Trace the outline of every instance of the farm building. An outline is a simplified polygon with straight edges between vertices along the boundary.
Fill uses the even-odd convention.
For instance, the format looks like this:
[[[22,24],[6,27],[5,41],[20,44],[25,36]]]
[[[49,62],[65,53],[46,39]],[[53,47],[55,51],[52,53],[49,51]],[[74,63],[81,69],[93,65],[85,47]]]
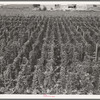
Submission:
[[[50,11],[55,10],[64,10],[62,11],[71,10],[69,11],[78,10],[82,10],[80,11],[85,10],[89,10],[96,11],[100,11],[100,5],[87,5],[83,4],[85,5],[81,4],[83,5],[78,4],[80,5],[76,4],[71,4],[67,5],[69,4],[63,5],[58,4],[52,5],[53,4],[49,5],[45,5],[45,6],[47,10],[52,10]],[[42,5],[39,7],[43,9],[44,5]]]
[[[64,10],[62,11],[69,10],[74,10],[76,6],[77,5],[64,5],[57,4],[53,5],[46,5],[44,6],[48,9],[46,10]],[[41,7],[42,9],[44,5],[41,5]]]
[[[50,11],[55,10],[63,10],[64,11],[69,10],[73,11],[74,10],[89,10],[96,11],[100,11],[100,5],[89,5],[83,4],[85,5],[81,4],[82,5],[78,4],[67,4],[63,5],[57,4],[51,5],[53,4],[49,5],[45,5],[46,8],[48,9],[46,10],[52,10]],[[42,8],[44,7],[44,5],[39,6]]]
[[[62,5],[62,10],[65,10],[63,11],[68,10],[87,10],[87,6],[85,5],[79,5],[74,4],[70,5]]]
[[[68,4],[64,5],[57,4],[53,5],[46,5],[44,6],[48,9],[46,10],[52,10],[50,11],[55,10],[64,10],[62,11],[71,10],[87,10],[87,5],[78,5],[74,4],[66,5]],[[41,9],[43,9],[44,5],[41,5]]]
[[[76,10],[87,10],[87,5],[77,5]]]
[[[56,10],[62,10],[62,8],[60,4],[56,4],[54,5],[55,9]]]
[[[87,5],[87,10],[94,11],[100,11],[100,5],[94,5],[96,4],[92,5]]]
[[[41,10],[45,7],[46,7],[46,10],[54,10],[55,6],[54,8],[54,5],[42,5],[40,6]]]
[[[49,5],[41,5],[41,9],[44,9],[42,8],[46,7],[46,9],[50,11],[55,10],[61,10],[62,8],[60,4],[51,5],[53,4]]]

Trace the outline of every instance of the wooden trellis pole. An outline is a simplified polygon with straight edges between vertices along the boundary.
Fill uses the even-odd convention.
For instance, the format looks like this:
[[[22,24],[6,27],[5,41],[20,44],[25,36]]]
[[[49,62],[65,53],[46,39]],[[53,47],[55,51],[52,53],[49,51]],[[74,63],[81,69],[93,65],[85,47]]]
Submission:
[[[99,57],[99,44],[97,42],[96,47],[95,58],[96,63],[97,62]]]

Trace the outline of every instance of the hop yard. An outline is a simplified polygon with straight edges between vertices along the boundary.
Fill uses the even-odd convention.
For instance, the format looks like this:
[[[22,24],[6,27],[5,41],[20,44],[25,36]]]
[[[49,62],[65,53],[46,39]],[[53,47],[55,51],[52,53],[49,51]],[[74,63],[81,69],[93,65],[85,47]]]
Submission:
[[[18,9],[5,9],[1,8],[0,11],[0,56],[1,54],[0,61],[0,93],[5,94],[100,94],[100,75],[99,77],[100,69],[100,63],[99,59],[100,47],[99,48],[100,40],[100,30],[99,32],[100,26],[100,16],[99,12],[79,11],[36,11],[25,9],[24,10]]]

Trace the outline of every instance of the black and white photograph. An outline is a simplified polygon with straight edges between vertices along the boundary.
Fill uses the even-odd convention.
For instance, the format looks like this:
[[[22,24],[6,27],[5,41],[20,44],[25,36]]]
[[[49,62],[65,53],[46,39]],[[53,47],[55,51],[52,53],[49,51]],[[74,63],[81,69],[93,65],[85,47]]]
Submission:
[[[70,3],[66,2],[60,3],[61,2],[51,3],[53,2],[41,3],[35,2],[27,4],[28,3],[6,3],[0,3],[0,94],[23,94],[28,95],[26,94],[39,95],[44,95],[44,97],[49,97],[50,94],[52,98],[54,94],[55,95],[100,95],[100,3],[80,3],[74,2]]]

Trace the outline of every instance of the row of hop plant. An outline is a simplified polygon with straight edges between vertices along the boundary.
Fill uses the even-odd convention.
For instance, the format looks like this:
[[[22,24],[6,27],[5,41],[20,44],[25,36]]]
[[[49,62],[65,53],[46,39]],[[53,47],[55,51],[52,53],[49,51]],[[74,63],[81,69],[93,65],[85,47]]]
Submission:
[[[12,74],[14,79],[17,79],[17,77],[19,78],[19,77],[22,77],[19,75],[19,71],[24,68],[21,68],[21,62],[22,62],[22,59],[24,55],[22,55],[27,53],[26,50],[31,48],[27,48],[28,45],[31,46],[31,43],[33,40],[32,40],[32,37],[34,37],[34,33],[32,33],[32,35],[30,36],[30,40],[29,40],[24,43],[22,51],[20,52],[19,51],[17,52],[18,54],[17,57],[15,57],[14,62],[11,64],[13,67],[11,67],[11,66],[7,67],[7,69],[9,69],[9,70],[5,70],[5,71],[4,70],[2,74],[5,74],[5,73],[8,74],[11,73],[11,71],[10,72],[7,71],[11,70],[11,68],[13,69],[12,72],[13,74]],[[10,84],[9,81],[7,81],[9,84],[8,85]],[[5,66],[3,66],[3,70]],[[39,29],[40,27],[38,26]],[[8,77],[7,79],[10,78]],[[4,79],[4,81],[6,80]],[[38,34],[37,34],[38,35]],[[9,59],[8,60],[9,60]],[[9,65],[9,64],[8,64]],[[5,68],[6,69],[6,68]],[[15,77],[14,76],[15,76]],[[5,77],[4,77],[5,78]],[[17,82],[18,83],[18,82]],[[19,83],[20,83],[20,82]]]
[[[41,72],[41,69],[40,71],[39,66],[37,61],[41,56],[41,48],[43,43],[43,39],[45,36],[45,32],[47,24],[47,21],[44,21],[46,22],[42,25],[46,25],[42,27],[41,30],[40,32],[39,30],[39,34],[36,41],[35,42],[32,46],[33,46],[33,50],[31,51],[29,55],[30,55],[29,60],[30,69],[31,71],[29,72],[33,74],[31,75],[30,75],[28,79],[31,78],[31,79],[28,86],[30,87],[28,88],[25,88],[24,87],[24,91],[21,93],[25,92],[25,90],[27,90],[26,93],[28,91],[33,93],[34,91],[34,89],[39,88],[36,86],[40,85],[38,83],[37,77],[38,79],[39,71]],[[31,87],[33,88],[31,90],[29,89]],[[20,88],[17,89],[20,90]],[[27,87],[26,85],[25,87]]]
[[[46,49],[45,51],[46,44],[48,37],[48,33],[49,29],[48,31],[49,25],[49,20],[47,23],[47,27],[45,31],[46,35],[43,39],[44,40],[41,50],[41,55],[37,60],[36,66],[35,64],[36,70],[35,68],[36,73],[34,73],[32,85],[33,92],[37,94],[39,93],[37,92],[41,92],[41,93],[45,91],[43,90],[44,84],[44,80],[45,76],[44,78],[45,66],[42,64],[44,64],[44,60],[46,60],[45,56],[47,53]],[[42,89],[42,91],[40,90],[38,90],[38,88]]]
[[[66,74],[65,74],[65,67],[62,66],[61,68],[61,71],[60,72],[61,72],[62,81],[61,81],[63,83],[62,86],[66,86]],[[69,81],[67,80],[69,82],[69,84],[67,83],[67,86],[69,86],[70,87],[70,89],[67,87],[69,91],[65,91],[69,93],[71,93],[72,92],[72,90],[69,90],[72,89],[71,86],[68,85],[71,83],[70,80]],[[92,91],[93,92],[92,88],[93,89],[93,84],[91,84],[91,82],[90,83],[89,82],[87,83],[88,85],[87,86],[89,86],[90,85],[90,91]],[[67,71],[68,73],[67,76],[69,76],[70,74],[75,75],[75,74],[77,75],[78,74],[80,75],[80,73],[75,73],[75,74],[73,72],[71,73],[68,72],[68,68]],[[83,90],[83,92],[85,93],[85,92],[88,93],[89,92],[89,89],[86,89],[87,87],[84,87],[86,90]],[[68,65],[66,65],[67,64],[66,61],[68,61],[69,59],[66,60],[62,60],[64,62],[65,61],[65,63],[61,63],[61,64],[64,64],[67,67]],[[79,89],[80,88],[80,84],[78,84],[79,78],[76,84],[77,85],[77,89]],[[70,56],[68,56],[68,52],[67,52],[67,56],[66,53],[64,55],[62,54],[63,56],[65,56],[64,58],[65,58]],[[67,45],[68,46],[67,48],[69,48],[71,46],[73,48],[73,46],[70,45],[70,46],[68,46],[69,44]],[[66,45],[62,46],[62,47],[66,47]],[[92,69],[94,73],[94,67]],[[89,73],[84,73],[84,75]],[[95,84],[98,84],[98,82],[96,83],[94,82]],[[69,50],[65,50],[65,52]],[[84,66],[83,66],[83,69],[84,69]],[[76,79],[78,76],[76,76]],[[73,93],[75,92],[74,90]],[[81,51],[80,53],[82,53]],[[79,93],[81,93],[80,91]],[[96,77],[96,76],[93,76]],[[97,68],[98,69],[98,67]],[[98,76],[98,74],[97,75]],[[65,81],[63,82],[63,81]],[[61,36],[60,36],[61,37]],[[73,51],[73,50],[72,50]],[[62,51],[63,52],[63,51]],[[73,55],[73,54],[72,54]],[[66,55],[66,56],[65,56]],[[82,66],[81,66],[82,67]],[[76,69],[77,69],[77,68]],[[90,70],[90,69],[89,69]],[[82,72],[81,72],[82,73]],[[68,77],[67,77],[68,78]],[[89,80],[90,81],[90,80]],[[79,86],[78,85],[79,85]],[[64,87],[65,88],[65,87]],[[94,87],[95,88],[95,87]],[[76,91],[77,92],[77,91]]]

